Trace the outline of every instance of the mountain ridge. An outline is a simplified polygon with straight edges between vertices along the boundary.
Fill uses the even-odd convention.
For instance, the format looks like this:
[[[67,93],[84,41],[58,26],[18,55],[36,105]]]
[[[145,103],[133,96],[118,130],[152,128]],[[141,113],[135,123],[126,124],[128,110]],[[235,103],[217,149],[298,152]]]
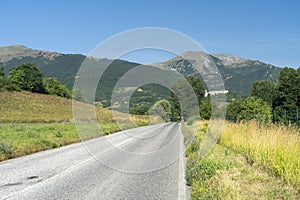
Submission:
[[[191,57],[195,56],[204,62],[214,62],[221,74],[225,85],[225,89],[240,96],[245,96],[249,95],[252,83],[258,80],[273,79],[277,79],[281,68],[260,61],[243,58],[229,54],[209,54],[205,52],[184,52],[181,56],[177,56],[164,62],[149,64],[167,70],[175,70],[181,73],[185,76],[195,75],[198,72],[191,68],[191,63],[183,61],[182,57]],[[72,89],[77,72],[82,63],[86,58],[90,62],[100,66],[105,65],[113,60],[106,58],[98,58],[90,57],[80,54],[66,54],[55,52],[35,50],[19,44],[4,47],[0,47],[0,65],[4,66],[5,72],[8,73],[9,69],[18,65],[24,62],[34,62],[41,70],[46,77],[57,77],[60,82]],[[123,60],[115,60],[112,64],[115,69],[106,74],[109,83],[103,83],[104,86],[111,89],[111,84],[116,81],[126,72],[139,64]],[[99,94],[98,99],[106,98],[107,95]]]

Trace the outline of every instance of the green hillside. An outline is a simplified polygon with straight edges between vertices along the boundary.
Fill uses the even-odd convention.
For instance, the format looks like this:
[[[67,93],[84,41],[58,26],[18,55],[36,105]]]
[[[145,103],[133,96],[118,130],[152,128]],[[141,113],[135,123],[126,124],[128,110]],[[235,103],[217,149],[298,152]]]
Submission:
[[[3,66],[6,73],[12,68],[24,62],[34,62],[40,69],[45,77],[57,77],[61,84],[65,84],[70,89],[72,89],[77,72],[85,58],[92,65],[103,66],[111,62],[111,60],[105,58],[99,59],[87,57],[79,54],[63,54],[52,52],[34,50],[20,45],[14,45],[16,46],[0,47],[0,66]],[[240,58],[239,57],[227,54],[217,54],[209,55],[198,51],[199,57],[208,55],[218,68],[219,69],[225,84],[225,89],[239,96],[248,96],[250,92],[250,88],[253,82],[258,80],[273,79],[277,79],[279,73],[281,69],[272,65],[263,63],[263,62]],[[111,106],[109,102],[110,102],[111,93],[115,84],[124,73],[138,65],[139,64],[121,60],[115,60],[104,73],[99,83],[96,95],[96,101],[102,101],[105,107]],[[190,62],[180,59],[180,57],[177,57],[165,62],[154,64],[154,66],[158,66],[165,69],[172,68],[186,76],[195,75],[195,70],[191,67]],[[144,89],[145,92],[155,93],[158,90],[155,85]],[[151,98],[160,99],[155,97],[151,94]],[[139,100],[133,100],[134,103]],[[184,54],[189,54],[189,52]]]
[[[86,132],[86,135],[78,134],[73,118],[72,107],[72,100],[54,96],[27,92],[0,92],[0,161],[33,153],[44,150],[58,147],[88,139],[101,136],[89,124],[90,117],[84,115],[79,118],[79,122]],[[79,102],[76,102],[79,109],[87,110],[95,108],[100,127],[105,135],[122,130],[114,120],[110,110]],[[131,119],[138,125],[146,125],[150,122],[148,116],[133,116],[132,114]],[[126,123],[127,115],[120,113],[118,116],[120,121],[124,115],[124,123]],[[122,128],[131,128],[135,125],[129,124],[122,124]]]
[[[217,67],[223,79],[224,83],[225,89],[228,90],[238,96],[249,96],[252,83],[259,80],[267,80],[272,79],[276,80],[278,78],[279,74],[282,69],[269,64],[258,61],[240,58],[229,54],[215,54],[211,55],[203,52],[187,52],[183,53],[184,57],[195,56],[201,60],[207,60]],[[194,76],[202,78],[200,74],[194,69],[192,64],[194,60],[184,60],[182,57],[178,56],[170,60],[163,62],[153,64],[156,66],[168,70],[175,70],[184,75],[185,76]]]

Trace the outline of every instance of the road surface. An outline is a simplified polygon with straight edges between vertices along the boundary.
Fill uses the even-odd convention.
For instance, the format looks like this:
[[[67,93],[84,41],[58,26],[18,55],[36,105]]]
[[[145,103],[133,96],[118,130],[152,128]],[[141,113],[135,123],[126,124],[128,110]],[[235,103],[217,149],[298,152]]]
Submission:
[[[136,200],[164,199],[168,200],[187,199],[184,176],[184,153],[183,137],[178,123],[168,123],[137,128],[120,132],[104,137],[90,140],[82,143],[74,144],[60,148],[37,153],[19,158],[6,161],[0,163],[0,199],[89,199],[112,200],[117,199]]]

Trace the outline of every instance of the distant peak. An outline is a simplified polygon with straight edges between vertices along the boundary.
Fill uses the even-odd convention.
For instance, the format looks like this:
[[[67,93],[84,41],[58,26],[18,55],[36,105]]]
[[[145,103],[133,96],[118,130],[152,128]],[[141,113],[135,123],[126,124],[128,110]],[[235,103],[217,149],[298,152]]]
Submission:
[[[202,56],[206,55],[204,56],[209,55],[205,52],[201,51],[188,51],[181,54],[184,56],[192,56],[190,55],[194,56],[198,56],[196,55]]]
[[[59,53],[53,52],[44,51],[36,50],[32,49],[20,44],[15,44],[17,45],[6,46],[0,47],[0,61],[5,62],[6,62],[14,58],[21,59],[19,58],[26,57],[31,57],[35,58],[39,56],[41,56],[48,59],[52,59],[55,57],[60,55]]]
[[[229,65],[230,65],[234,63],[240,63],[248,61],[248,59],[243,58],[230,54],[211,54],[215,57],[219,59],[224,63],[222,64]]]
[[[19,44],[18,44],[14,45],[14,46],[22,48],[28,48],[26,46]]]
[[[17,45],[14,45],[4,46],[0,48],[5,48],[10,49],[8,48],[19,49],[29,49],[29,48],[25,46],[20,44],[15,44]]]

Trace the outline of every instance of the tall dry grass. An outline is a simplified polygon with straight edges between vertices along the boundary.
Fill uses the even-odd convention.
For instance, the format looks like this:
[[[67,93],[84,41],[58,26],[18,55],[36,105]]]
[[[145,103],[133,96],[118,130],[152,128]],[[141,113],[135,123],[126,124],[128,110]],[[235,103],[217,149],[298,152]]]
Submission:
[[[0,92],[0,123],[49,123],[70,122],[74,122],[73,115],[72,104],[72,100],[54,96],[34,93],[24,92]],[[104,108],[96,107],[92,105],[79,102],[74,102],[75,109],[80,113],[79,118],[75,119],[82,121],[89,120],[95,118],[90,114],[96,111],[97,119],[100,123],[110,123],[115,121],[112,111]],[[134,115],[128,116],[128,114],[122,113],[118,113],[117,115],[120,121],[125,121],[129,119],[135,123],[150,123],[150,118],[147,116],[142,116]]]
[[[245,155],[249,162],[250,163],[256,162],[266,167],[270,173],[280,176],[287,182],[295,186],[300,190],[300,136],[299,132],[296,128],[277,125],[259,126],[254,120],[249,122],[233,123],[226,122],[220,140],[220,144]]]
[[[112,111],[104,108],[96,107],[92,105],[79,102],[73,102],[69,99],[62,98],[49,95],[37,94],[26,92],[2,92],[0,95],[0,161],[48,149],[54,148],[108,134],[127,129],[149,124],[152,120],[147,116],[130,115],[123,113],[117,113],[113,115]],[[79,115],[79,117],[76,117],[77,126],[75,126],[72,107],[72,102]],[[98,126],[97,121],[102,132],[97,132],[94,125]],[[78,128],[85,131],[79,134]],[[96,113],[97,122],[95,120],[95,115],[90,113]],[[117,121],[121,123],[116,123],[116,117],[118,117]],[[91,124],[90,122],[96,122]]]

